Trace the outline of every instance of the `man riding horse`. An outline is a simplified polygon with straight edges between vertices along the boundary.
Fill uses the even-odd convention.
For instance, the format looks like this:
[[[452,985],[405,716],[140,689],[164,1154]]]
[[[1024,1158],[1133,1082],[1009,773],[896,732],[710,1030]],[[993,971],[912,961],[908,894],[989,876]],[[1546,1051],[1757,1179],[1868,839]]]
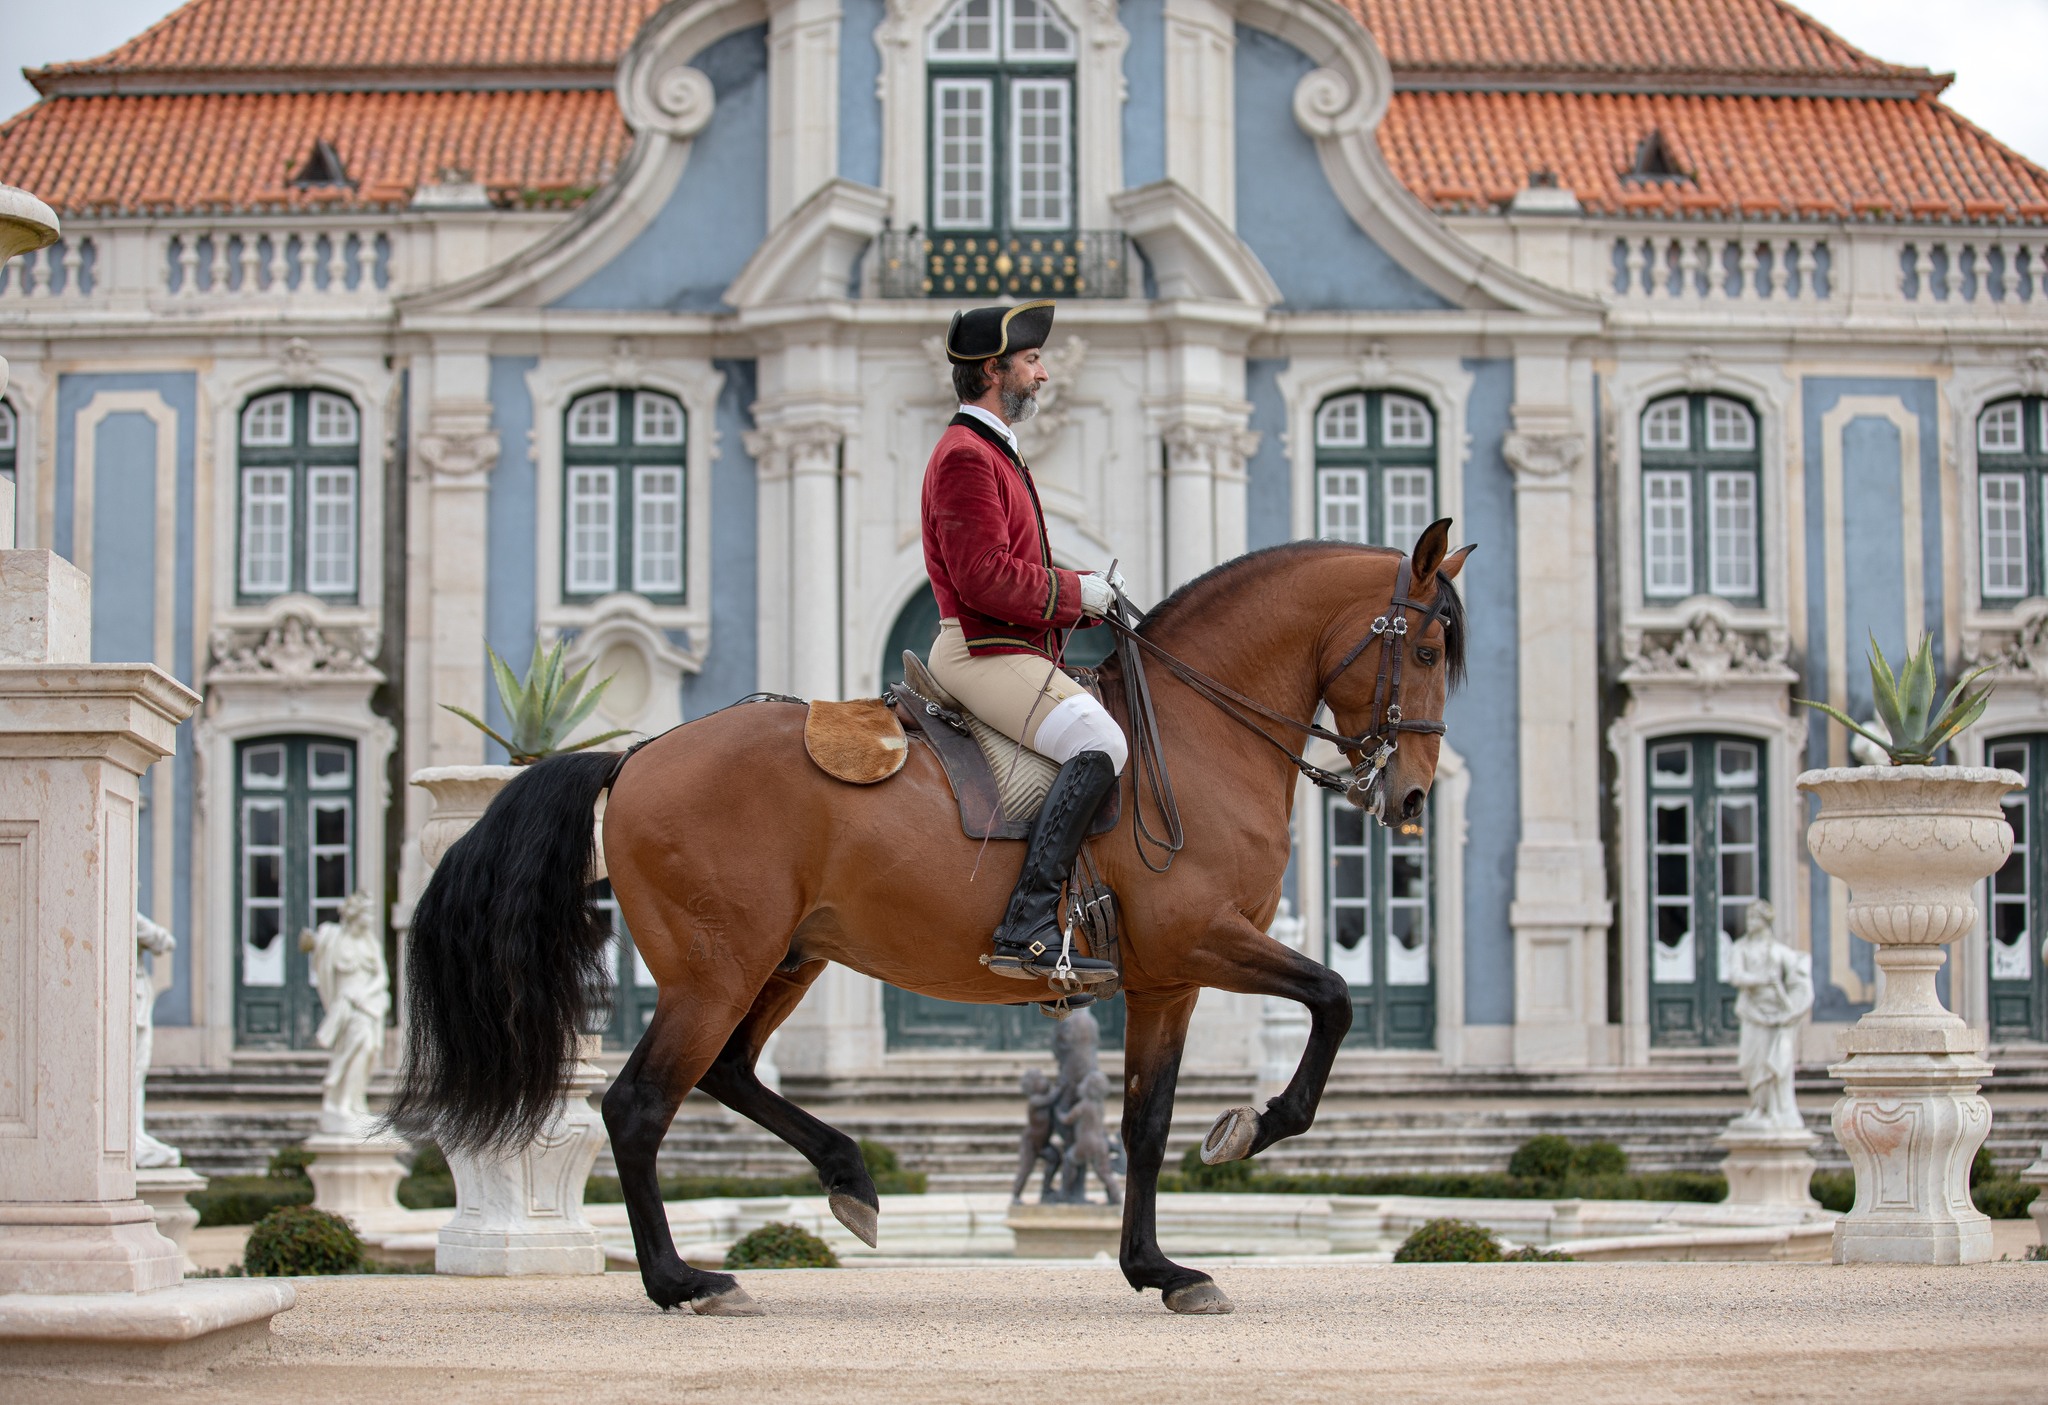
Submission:
[[[1002,734],[1061,765],[1031,833],[1020,876],[984,962],[992,972],[1022,980],[1046,979],[1062,967],[1058,895],[1102,801],[1117,784],[1129,752],[1123,732],[1102,704],[1058,665],[1065,631],[1096,622],[1110,609],[1122,581],[1112,573],[1079,573],[1054,566],[1036,488],[1011,427],[1036,413],[1038,390],[1051,379],[1040,357],[1054,317],[1054,303],[1045,300],[955,313],[945,343],[960,406],[929,459],[922,492],[922,535],[926,565],[942,621],[928,661],[933,676],[959,702]],[[1071,979],[1097,985],[1115,976],[1112,963],[1068,952],[1063,959]]]

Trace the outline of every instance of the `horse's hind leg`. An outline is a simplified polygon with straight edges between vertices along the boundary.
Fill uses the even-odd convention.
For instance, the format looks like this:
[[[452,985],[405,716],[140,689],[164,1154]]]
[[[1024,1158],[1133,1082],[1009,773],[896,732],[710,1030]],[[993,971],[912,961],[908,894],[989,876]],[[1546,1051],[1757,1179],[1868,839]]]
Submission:
[[[1158,1288],[1168,1309],[1186,1313],[1228,1313],[1233,1307],[1207,1275],[1171,1262],[1159,1247],[1156,1230],[1157,1180],[1164,1158],[1181,1055],[1197,991],[1190,988],[1170,995],[1127,990],[1123,1134],[1128,1158],[1120,1256],[1122,1270],[1134,1289]]]
[[[754,1068],[765,1041],[796,1007],[827,964],[819,960],[791,972],[777,971],[696,1086],[719,1102],[767,1130],[801,1153],[815,1167],[835,1218],[870,1247],[877,1246],[878,1194],[855,1141],[760,1083]]]
[[[703,1315],[757,1315],[759,1311],[732,1276],[690,1268],[677,1253],[662,1202],[656,1166],[658,1150],[685,1095],[708,1067],[730,1031],[735,1018],[691,998],[687,992],[663,990],[646,1031],[603,1100],[603,1112],[634,1237],[645,1292],[665,1311],[686,1302]]]

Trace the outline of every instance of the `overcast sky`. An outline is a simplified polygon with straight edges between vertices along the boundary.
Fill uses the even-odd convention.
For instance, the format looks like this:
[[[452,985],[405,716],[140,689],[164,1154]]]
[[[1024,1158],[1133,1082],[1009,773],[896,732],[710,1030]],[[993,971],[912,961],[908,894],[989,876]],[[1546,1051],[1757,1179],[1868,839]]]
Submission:
[[[2048,105],[2041,92],[2044,57],[2048,57],[2048,0],[1804,0],[1803,8],[1855,44],[1882,59],[1956,73],[1957,80],[1944,97],[1960,112],[2033,160],[2048,166]],[[0,115],[10,115],[34,101],[34,91],[19,75],[20,68],[89,57],[106,51],[177,7],[176,0],[0,0]]]

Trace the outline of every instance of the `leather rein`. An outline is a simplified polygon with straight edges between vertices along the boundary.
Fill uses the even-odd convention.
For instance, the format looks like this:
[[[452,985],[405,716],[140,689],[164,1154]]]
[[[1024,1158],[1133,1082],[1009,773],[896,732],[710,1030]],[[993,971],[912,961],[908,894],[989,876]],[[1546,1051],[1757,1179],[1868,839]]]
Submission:
[[[1133,831],[1138,854],[1152,872],[1165,873],[1186,840],[1165,762],[1163,748],[1143,659],[1148,652],[1190,689],[1284,755],[1302,776],[1321,789],[1346,795],[1384,823],[1386,765],[1396,753],[1401,732],[1443,735],[1443,721],[1406,719],[1401,706],[1403,659],[1399,641],[1446,617],[1446,598],[1427,606],[1410,598],[1412,570],[1409,557],[1402,555],[1388,608],[1319,684],[1316,704],[1376,639],[1381,642],[1371,710],[1372,728],[1360,736],[1348,736],[1274,710],[1183,662],[1137,631],[1143,618],[1120,592],[1105,621],[1117,636],[1117,653],[1127,688],[1132,727]],[[1348,774],[1315,765],[1267,730],[1259,719],[1335,744],[1353,763]],[[1153,833],[1139,799],[1141,790],[1149,795],[1163,822],[1164,834]],[[1146,845],[1163,852],[1163,862],[1154,863]]]

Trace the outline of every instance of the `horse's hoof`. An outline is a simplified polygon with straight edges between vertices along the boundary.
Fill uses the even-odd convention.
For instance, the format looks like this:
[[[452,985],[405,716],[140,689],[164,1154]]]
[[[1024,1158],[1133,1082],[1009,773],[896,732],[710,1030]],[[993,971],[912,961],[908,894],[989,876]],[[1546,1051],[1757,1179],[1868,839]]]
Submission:
[[[1259,1115],[1255,1109],[1246,1106],[1231,1109],[1221,1114],[1203,1142],[1200,1153],[1203,1164],[1216,1165],[1244,1159],[1249,1154],[1258,1131]]]
[[[741,1287],[735,1286],[720,1293],[692,1300],[689,1305],[695,1314],[707,1316],[734,1317],[756,1317],[764,1315],[764,1310]]]
[[[1234,1305],[1212,1281],[1206,1280],[1168,1291],[1162,1295],[1164,1304],[1171,1312],[1190,1315],[1225,1315],[1234,1312]]]
[[[829,1198],[830,1209],[838,1221],[870,1248],[877,1248],[878,1210],[842,1191],[833,1191]]]

